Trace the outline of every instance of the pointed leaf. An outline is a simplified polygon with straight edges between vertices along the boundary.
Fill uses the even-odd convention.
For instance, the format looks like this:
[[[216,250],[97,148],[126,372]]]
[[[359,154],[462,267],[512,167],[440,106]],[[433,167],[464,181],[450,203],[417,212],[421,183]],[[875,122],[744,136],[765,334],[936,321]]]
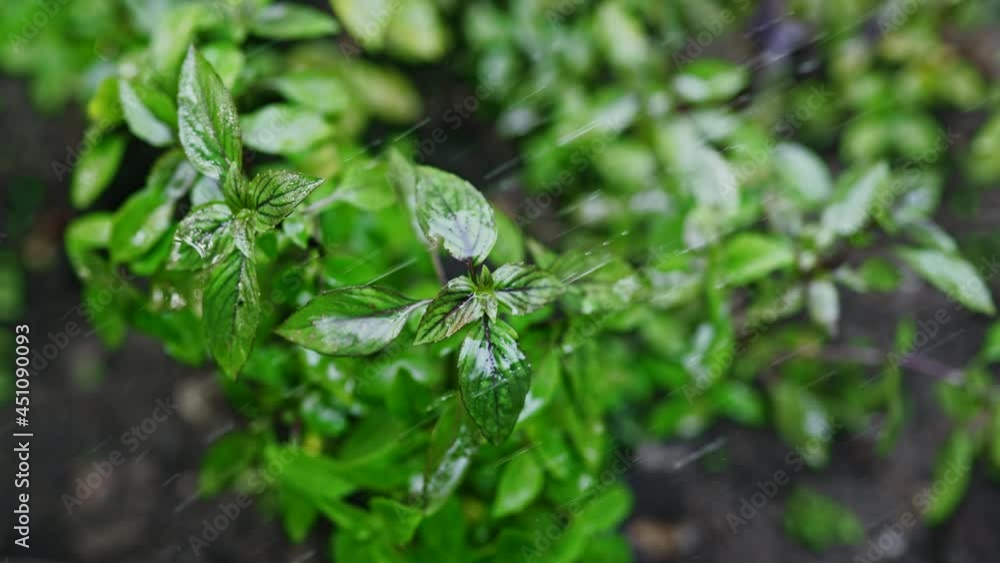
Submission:
[[[193,47],[190,48],[183,64],[178,87],[178,121],[180,141],[189,160],[198,171],[214,179],[224,179],[232,169],[239,171],[242,166],[242,146],[239,120],[234,103],[219,77],[208,62]]]
[[[720,272],[726,283],[737,286],[757,281],[774,271],[791,266],[794,262],[794,254],[791,244],[786,240],[757,233],[748,232],[736,235],[726,242],[722,250],[719,265]]]
[[[416,215],[421,228],[428,239],[435,244],[441,243],[452,256],[459,260],[471,260],[477,264],[485,259],[497,239],[496,228],[492,209],[480,193],[469,183],[455,175],[431,167],[419,166],[416,171]]]
[[[102,194],[114,177],[124,154],[126,143],[125,137],[119,134],[109,135],[91,129],[85,136],[85,140],[89,140],[93,136],[99,137],[87,145],[80,155],[76,168],[73,172],[70,195],[72,203],[76,208],[81,209],[89,206]]]
[[[781,143],[774,149],[775,166],[777,174],[782,183],[793,197],[804,203],[813,204],[825,201],[833,190],[829,172],[826,165],[819,156],[804,146],[794,143]]]
[[[176,126],[177,114],[172,100],[168,95],[156,89],[121,78],[118,80],[119,95],[125,120],[131,132],[151,145],[159,147],[166,146],[174,142],[174,136],[173,127]]]
[[[902,249],[898,253],[914,270],[935,287],[974,311],[991,315],[995,313],[995,307],[989,289],[980,277],[975,268],[960,256],[935,250]]]
[[[241,254],[250,259],[254,258],[254,250],[256,239],[256,219],[252,211],[243,208],[236,216],[232,224],[232,229],[234,244]]]
[[[842,236],[846,236],[856,233],[869,219],[879,190],[885,186],[889,179],[889,168],[883,161],[863,171],[860,175],[849,173],[841,179],[832,203],[824,211],[821,218],[821,224],[825,231]]]
[[[287,170],[269,170],[260,173],[250,182],[244,204],[247,208],[255,210],[259,225],[264,230],[272,228],[288,216],[323,180],[312,178]]]
[[[478,447],[474,429],[468,421],[464,411],[455,399],[449,399],[441,410],[441,414],[431,434],[426,468],[423,477],[421,491],[425,514],[430,515],[441,509],[461,482]]]
[[[499,482],[493,506],[492,513],[495,518],[499,518],[519,512],[529,505],[540,493],[544,484],[544,471],[530,450],[517,453],[504,467]]]
[[[493,274],[495,291],[499,302],[510,309],[513,315],[522,315],[530,313],[543,307],[557,298],[563,292],[564,286],[557,277],[536,267],[522,264],[507,264],[502,266]]]
[[[468,277],[463,276],[451,280],[435,297],[428,306],[418,326],[415,342],[416,345],[440,341],[451,336],[464,326],[474,321],[483,315],[485,311],[482,298],[476,295],[476,288]]]
[[[382,349],[398,336],[410,314],[426,302],[411,300],[389,289],[375,286],[355,286],[342,288],[317,296],[304,307],[293,314],[277,329],[277,333],[288,340],[302,346],[325,354],[355,356],[372,354]]]
[[[493,323],[484,317],[466,337],[459,353],[459,385],[465,406],[472,419],[489,442],[496,445],[505,441],[512,431],[522,408],[530,385],[530,365],[516,343],[516,334],[510,326],[500,321]]]
[[[182,271],[198,270],[213,264],[231,252],[233,239],[230,227],[234,217],[229,207],[221,202],[211,202],[195,208],[181,221],[174,235],[174,241],[169,262],[168,269]]]
[[[204,292],[203,303],[205,329],[210,351],[224,373],[232,378],[236,376],[249,356],[253,346],[260,315],[260,294],[253,260],[238,252],[232,252],[215,266],[211,272]]]
[[[381,49],[390,17],[399,6],[393,4],[388,0],[329,0],[336,14],[352,36],[367,49]]]
[[[281,40],[314,38],[332,34],[338,31],[337,21],[329,15],[313,8],[289,3],[278,3],[261,9],[257,14],[252,25],[252,31],[257,36]]]
[[[277,103],[268,105],[254,112],[241,116],[243,138],[248,148],[270,154],[288,154],[302,152],[331,137],[334,130],[322,113],[294,105]]]

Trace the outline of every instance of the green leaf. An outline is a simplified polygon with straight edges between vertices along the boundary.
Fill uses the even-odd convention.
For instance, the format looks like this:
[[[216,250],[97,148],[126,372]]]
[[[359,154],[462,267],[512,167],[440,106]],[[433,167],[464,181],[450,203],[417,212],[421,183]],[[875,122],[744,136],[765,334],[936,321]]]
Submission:
[[[924,516],[926,521],[933,525],[942,523],[955,511],[964,496],[970,482],[976,451],[975,440],[968,430],[958,428],[950,436],[939,453],[934,470],[934,480],[931,488],[934,494],[929,497]]]
[[[283,518],[284,529],[292,542],[297,544],[303,542],[317,519],[318,511],[306,495],[300,494],[290,489],[280,490],[279,497]]]
[[[597,44],[601,47],[612,66],[623,69],[636,69],[650,58],[651,50],[642,22],[633,15],[622,3],[605,1],[598,7],[593,19],[593,37]]]
[[[183,271],[198,270],[214,264],[230,253],[234,242],[230,226],[234,217],[229,207],[221,202],[211,202],[195,208],[181,221],[174,235],[174,244],[171,250],[168,269]]]
[[[421,493],[425,514],[430,516],[442,508],[460,484],[478,447],[473,428],[468,423],[463,410],[455,400],[449,399],[444,405],[439,418],[431,435],[426,466],[421,486]]]
[[[126,137],[119,134],[106,134],[99,131],[89,130],[84,139],[90,139],[94,134],[98,136],[97,140],[86,146],[79,158],[76,168],[73,174],[70,194],[72,203],[76,208],[80,209],[90,206],[103,192],[114,178],[122,159],[126,145]]]
[[[253,259],[256,241],[256,219],[254,214],[251,210],[243,209],[236,216],[232,224],[233,241],[239,252],[249,259]]]
[[[861,544],[865,536],[864,526],[854,513],[834,500],[798,486],[792,493],[786,505],[784,517],[785,530],[793,537],[814,551],[823,551],[837,545]]]
[[[466,337],[459,353],[458,363],[459,373],[459,384],[464,404],[470,416],[486,439],[491,443],[497,445],[505,441],[512,431],[522,408],[530,385],[530,365],[516,343],[516,334],[510,326],[500,321],[491,323],[487,317],[483,318]]]
[[[390,17],[399,7],[392,4],[390,0],[330,0],[334,11],[352,36],[367,49],[379,50],[382,46]]]
[[[735,286],[744,285],[758,280],[777,270],[793,266],[795,257],[791,243],[784,239],[751,232],[736,234],[726,242],[721,251],[719,261],[719,270],[726,283]]]
[[[411,541],[416,530],[423,518],[423,511],[387,498],[380,497],[374,499],[370,505],[371,512],[379,520],[383,530],[389,541],[396,545],[404,545]]]
[[[257,175],[249,184],[246,197],[243,203],[247,208],[255,211],[260,227],[264,230],[272,228],[286,218],[323,180],[312,178],[287,170],[266,170]]]
[[[832,441],[834,432],[832,420],[825,407],[813,393],[797,384],[783,380],[771,386],[772,406],[775,425],[779,434],[787,443],[796,449],[798,454],[811,466],[820,467],[826,464],[829,458],[829,446]]]
[[[821,219],[822,228],[831,234],[845,236],[854,234],[868,222],[879,193],[887,184],[890,178],[888,166],[882,161],[858,172],[844,174],[838,182],[838,186],[832,203],[824,209]]]
[[[177,68],[193,40],[197,28],[210,25],[217,21],[208,4],[192,4],[181,4],[172,8],[164,15],[162,21],[158,21],[154,27],[151,42],[149,49],[155,72],[167,82],[173,82],[176,76]]]
[[[282,40],[315,38],[333,34],[339,30],[336,20],[324,12],[305,6],[282,2],[264,7],[258,11],[252,24],[252,31],[255,35],[266,38]]]
[[[160,191],[145,189],[132,195],[115,214],[110,246],[112,260],[118,263],[131,261],[140,257],[153,247],[170,228],[173,211],[173,201]]]
[[[535,311],[552,302],[562,294],[564,287],[558,278],[536,267],[522,264],[504,264],[493,274],[494,282],[493,286],[499,303],[509,308],[513,315],[524,315]]]
[[[973,266],[959,256],[934,250],[899,249],[898,253],[914,270],[935,287],[971,310],[990,315],[995,314],[995,307],[989,290]]]
[[[530,451],[518,451],[506,464],[502,471],[492,509],[493,518],[499,518],[519,512],[528,506],[541,492],[544,484],[544,471]]]
[[[399,6],[398,10],[393,14],[385,33],[385,43],[390,52],[403,58],[419,61],[430,61],[438,59],[446,52],[448,45],[447,31],[441,20],[436,4],[428,0],[409,0]]]
[[[740,65],[716,59],[700,59],[691,63],[679,74],[675,78],[673,84],[674,90],[682,100],[692,103],[721,102],[733,97],[745,87],[749,80],[749,73],[744,65]]]
[[[242,116],[243,138],[248,148],[270,154],[289,154],[302,152],[331,137],[334,130],[321,113],[298,106],[278,103],[268,105],[252,113]]]
[[[177,123],[177,111],[170,97],[158,89],[147,84],[134,83],[121,77],[118,81],[119,96],[125,120],[131,132],[153,146],[162,147],[172,144],[175,140],[173,129]]]
[[[240,75],[245,65],[245,56],[239,47],[227,41],[220,41],[202,46],[201,53],[210,64],[226,88],[232,89]]]
[[[277,334],[292,342],[324,354],[355,356],[372,354],[382,349],[398,336],[410,314],[427,302],[411,300],[389,289],[375,286],[355,286],[337,289],[314,298],[307,305],[290,316],[277,330]]]
[[[256,442],[251,434],[234,430],[213,442],[203,457],[199,473],[199,492],[203,495],[212,495],[220,492],[242,471],[248,468],[256,453]]]
[[[253,260],[240,253],[233,252],[219,262],[211,271],[204,292],[203,303],[205,330],[209,349],[224,373],[232,378],[236,376],[248,358],[253,347],[260,316],[260,294]]]
[[[824,328],[829,335],[836,335],[840,312],[839,299],[837,289],[832,281],[825,279],[817,279],[809,283],[808,290],[808,309],[812,320]]]
[[[225,179],[233,172],[242,170],[242,146],[239,120],[234,103],[219,77],[208,62],[192,47],[188,51],[181,71],[178,94],[178,120],[180,141],[189,160],[198,171],[214,180]]]
[[[979,353],[980,357],[983,361],[993,363],[1000,362],[1000,322],[993,322],[987,331]]]
[[[128,262],[138,259],[149,251],[170,229],[176,201],[185,195],[199,179],[199,175],[178,150],[165,153],[156,163],[148,178],[145,188],[132,195],[116,213],[110,241],[111,259],[116,262]]]
[[[285,447],[269,446],[265,451],[265,461],[269,470],[280,483],[301,494],[315,503],[322,501],[335,501],[353,492],[357,487],[343,476],[339,465],[329,458],[312,456],[300,449],[290,446]]]
[[[451,336],[464,326],[476,320],[485,313],[484,300],[491,299],[492,295],[485,296],[477,295],[476,289],[471,279],[464,276],[450,280],[440,291],[429,304],[419,323],[414,343],[418,345],[440,341]]]
[[[296,71],[277,78],[272,81],[274,88],[290,101],[305,107],[325,113],[341,113],[350,107],[352,100],[347,84],[337,75],[329,71],[312,70]]]
[[[477,264],[486,258],[495,243],[497,234],[492,209],[480,193],[470,184],[457,176],[431,167],[419,166],[416,170],[416,215],[421,228],[427,239],[435,245],[440,243],[457,260],[470,260]]]
[[[781,182],[793,197],[806,204],[818,204],[828,199],[832,191],[832,182],[827,167],[820,157],[804,146],[794,143],[780,143],[774,150],[774,164],[778,176]]]
[[[396,194],[389,180],[389,167],[385,162],[378,160],[361,160],[350,164],[337,184],[334,196],[338,201],[344,201],[355,207],[368,211],[378,211],[394,204],[396,200]]]

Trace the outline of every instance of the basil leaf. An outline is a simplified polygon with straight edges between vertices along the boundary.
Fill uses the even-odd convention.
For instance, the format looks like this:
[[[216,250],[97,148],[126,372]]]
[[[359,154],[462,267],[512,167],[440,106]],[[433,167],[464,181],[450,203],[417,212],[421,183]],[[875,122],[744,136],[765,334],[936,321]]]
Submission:
[[[236,247],[245,257],[253,259],[254,255],[254,250],[256,238],[256,219],[252,211],[244,209],[237,214],[235,219],[232,224],[233,239]]]
[[[478,446],[474,430],[465,417],[465,413],[455,400],[449,399],[444,405],[440,416],[430,437],[427,463],[421,486],[421,492],[425,515],[433,514],[443,507],[461,482],[470,465],[472,456],[477,452]]]
[[[209,349],[224,373],[232,378],[236,376],[248,358],[253,346],[260,315],[260,294],[253,260],[238,252],[232,252],[214,267],[210,273],[203,297],[204,323]]]
[[[399,7],[394,5],[388,0],[330,0],[331,6],[350,34],[367,49],[381,49],[389,20],[388,17]]]
[[[331,71],[308,70],[295,72],[277,78],[272,81],[274,88],[290,101],[324,113],[340,113],[347,109],[353,101],[345,81]]]
[[[210,64],[191,46],[183,64],[179,82],[178,101],[178,120],[180,141],[189,160],[198,171],[213,179],[225,179],[229,174],[242,170],[242,147],[239,120],[234,103],[219,77]]]
[[[174,208],[173,201],[167,197],[165,193],[154,190],[144,189],[132,195],[115,214],[110,244],[111,260],[117,263],[128,262],[140,257],[153,247],[170,228]]]
[[[509,308],[513,315],[524,315],[540,309],[557,298],[562,292],[565,286],[554,276],[536,267],[522,264],[507,264],[502,266],[493,274],[494,282],[494,288],[499,303]]]
[[[201,54],[213,68],[225,87],[229,90],[233,88],[242,71],[245,64],[245,57],[240,48],[227,41],[221,41],[202,46]]]
[[[938,289],[973,311],[991,315],[995,313],[995,308],[989,289],[980,277],[975,268],[960,256],[935,250],[900,249],[898,254],[926,280]]]
[[[230,226],[234,216],[229,207],[221,202],[213,202],[195,208],[181,221],[174,235],[174,241],[167,269],[183,271],[198,270],[216,262],[232,251],[233,238]]]
[[[883,161],[862,171],[846,174],[839,180],[833,202],[825,208],[821,218],[821,224],[824,230],[835,235],[847,236],[855,233],[866,223],[872,213],[877,194],[889,181],[889,168]]]
[[[249,114],[242,116],[243,138],[249,148],[268,154],[286,154],[303,152],[320,142],[331,137],[333,133],[333,128],[321,113],[298,106],[286,104],[271,104]]]
[[[415,345],[440,341],[451,336],[464,326],[482,316],[485,310],[482,296],[477,296],[475,287],[468,277],[463,276],[451,280],[446,284],[429,304],[419,323],[415,340]]]
[[[323,180],[312,178],[287,170],[268,170],[260,173],[250,182],[244,204],[247,208],[255,211],[258,223],[263,229],[270,229],[287,217]]]
[[[544,470],[529,450],[516,453],[503,469],[492,510],[493,518],[499,518],[519,512],[528,506],[540,493],[544,484]]]
[[[825,329],[828,334],[836,336],[840,312],[839,297],[836,287],[833,282],[827,279],[818,279],[809,283],[808,290],[808,308],[811,319]]]
[[[454,258],[478,263],[485,259],[495,242],[497,236],[493,210],[480,193],[470,184],[457,176],[431,167],[419,166],[416,170],[416,214],[419,224],[427,239],[434,244],[441,243]]]
[[[832,192],[832,184],[827,166],[820,157],[804,146],[794,143],[780,143],[774,150],[775,167],[779,179],[789,193],[798,201],[808,204],[816,204],[826,200]]]
[[[116,212],[110,242],[111,257],[114,262],[130,262],[146,254],[170,229],[176,201],[185,195],[201,177],[184,158],[180,151],[168,151],[157,161],[149,175],[145,188],[132,195],[120,209]]]
[[[95,136],[100,136],[97,140],[86,146],[79,158],[76,168],[73,174],[70,194],[73,205],[77,208],[84,208],[89,206],[100,196],[110,183],[117,171],[126,147],[126,139],[124,135],[116,134],[111,135],[103,134],[98,130],[91,129],[85,135],[85,139]]]
[[[758,280],[777,270],[786,268],[794,264],[794,251],[788,240],[756,233],[740,233],[728,240],[722,248],[719,264],[720,271],[726,283],[737,286],[747,284]]]
[[[168,95],[157,89],[141,84],[135,84],[121,77],[118,82],[119,95],[125,120],[131,132],[141,139],[154,146],[161,147],[174,143],[174,136],[173,129],[176,125],[177,117],[176,109],[172,100]]]
[[[277,330],[278,334],[288,340],[309,349],[332,355],[358,356],[371,354],[382,349],[398,336],[410,314],[426,302],[411,300],[389,289],[375,286],[354,286],[334,290],[314,298],[307,305],[290,316]]]
[[[313,8],[287,3],[279,3],[262,8],[256,15],[252,24],[252,31],[256,36],[282,40],[315,38],[336,33],[338,29],[337,22],[329,15]]]
[[[516,334],[510,326],[500,321],[493,323],[484,317],[466,337],[460,350],[458,359],[459,385],[466,409],[480,431],[489,442],[495,445],[502,443],[512,433],[530,386],[530,365],[516,343]]]
[[[953,431],[939,452],[934,467],[933,493],[927,499],[925,517],[926,521],[933,525],[939,524],[948,518],[956,509],[964,497],[970,483],[977,450],[975,438],[967,429],[961,428]]]
[[[368,211],[378,211],[392,205],[396,200],[396,195],[388,180],[390,172],[387,164],[379,160],[363,160],[350,164],[337,184],[334,196],[337,201],[343,201],[355,207]]]
[[[411,0],[401,4],[390,20],[385,33],[386,45],[389,51],[403,58],[418,61],[430,61],[440,58],[445,52],[448,46],[448,35],[435,4],[429,0]]]

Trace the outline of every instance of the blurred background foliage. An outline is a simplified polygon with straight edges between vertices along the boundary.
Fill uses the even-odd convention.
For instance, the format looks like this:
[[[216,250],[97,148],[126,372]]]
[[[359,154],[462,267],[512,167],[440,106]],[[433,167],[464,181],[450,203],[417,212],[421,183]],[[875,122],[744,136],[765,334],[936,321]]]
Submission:
[[[948,295],[955,308],[933,316],[938,327],[959,307],[992,317],[998,241],[994,224],[956,234],[937,219],[973,215],[1000,180],[1000,61],[978,34],[996,27],[999,7],[992,1],[551,1],[348,0],[303,4],[250,0],[41,0],[5,3],[0,20],[0,65],[29,80],[36,105],[50,113],[81,103],[90,122],[78,152],[52,170],[72,175],[71,199],[83,211],[66,231],[66,250],[83,285],[90,319],[108,346],[120,345],[129,326],[157,338],[176,361],[197,366],[206,361],[198,280],[171,270],[173,231],[190,208],[214,199],[221,188],[204,177],[185,193],[172,193],[154,174],[123,203],[101,198],[137,143],[168,150],[177,143],[177,74],[188,45],[197,45],[237,102],[250,168],[285,167],[326,180],[279,229],[261,237],[255,249],[265,306],[254,351],[239,381],[219,380],[247,424],[218,440],[204,459],[200,486],[206,495],[231,487],[261,495],[295,542],[306,539],[320,517],[335,523],[329,553],[337,561],[428,561],[461,560],[626,561],[632,556],[616,530],[630,511],[630,495],[620,481],[646,439],[694,439],[720,420],[773,428],[810,468],[825,467],[836,438],[876,429],[878,454],[888,456],[908,415],[904,371],[938,377],[939,399],[953,427],[933,482],[946,484],[921,514],[930,524],[944,521],[961,501],[968,480],[942,477],[955,464],[1000,470],[1000,394],[989,367],[1000,359],[1000,325],[994,325],[971,364],[944,371],[924,354],[945,335],[905,318],[892,338],[873,343],[840,332],[842,301],[857,293],[893,294],[915,276]],[[534,371],[531,389],[514,435],[500,446],[481,445],[463,434],[451,363],[458,338],[420,349],[401,342],[367,358],[333,358],[281,341],[272,329],[325,289],[376,281],[417,298],[432,297],[439,287],[434,268],[390,185],[384,151],[389,146],[470,178],[496,209],[499,237],[488,263],[531,262],[574,284],[558,304],[512,322]],[[787,532],[815,551],[864,539],[856,516],[830,499],[796,488],[785,519]],[[452,133],[487,118],[496,142],[517,147],[513,158],[487,171],[477,167],[475,150],[443,157],[438,150]],[[443,72],[462,82],[468,95],[430,119],[417,80]],[[23,283],[16,259],[0,254],[0,319],[17,319]]]

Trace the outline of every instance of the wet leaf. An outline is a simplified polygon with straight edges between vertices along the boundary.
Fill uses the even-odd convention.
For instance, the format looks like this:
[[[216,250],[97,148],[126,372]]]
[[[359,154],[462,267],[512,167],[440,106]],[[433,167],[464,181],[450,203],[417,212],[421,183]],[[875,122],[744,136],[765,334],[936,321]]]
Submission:
[[[248,358],[253,347],[260,315],[260,292],[253,260],[237,252],[232,252],[217,264],[210,273],[204,294],[204,320],[209,349],[224,373],[234,379]]]
[[[375,286],[355,286],[336,289],[316,297],[286,320],[277,330],[278,334],[290,341],[305,347],[325,354],[354,356],[371,354],[382,349],[398,336],[410,315],[426,302],[411,300],[389,289]]]
[[[513,315],[524,315],[535,311],[552,302],[562,294],[564,286],[555,276],[536,267],[522,264],[504,264],[493,275],[494,282],[493,286],[499,303],[509,308]]]
[[[470,184],[457,176],[431,167],[419,166],[416,170],[415,198],[417,219],[427,239],[436,244],[442,244],[447,252],[459,260],[470,260],[477,264],[485,259],[495,243],[497,234],[492,209],[480,193]]]
[[[178,89],[178,120],[180,141],[189,160],[198,171],[213,179],[223,179],[233,170],[238,172],[242,166],[242,146],[239,120],[234,103],[218,75],[208,62],[192,47],[188,52],[182,68]]]
[[[512,432],[522,408],[530,385],[530,365],[518,347],[513,329],[501,321],[491,322],[484,316],[466,337],[459,353],[459,385],[465,406],[472,419],[489,442],[500,445]]]

